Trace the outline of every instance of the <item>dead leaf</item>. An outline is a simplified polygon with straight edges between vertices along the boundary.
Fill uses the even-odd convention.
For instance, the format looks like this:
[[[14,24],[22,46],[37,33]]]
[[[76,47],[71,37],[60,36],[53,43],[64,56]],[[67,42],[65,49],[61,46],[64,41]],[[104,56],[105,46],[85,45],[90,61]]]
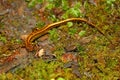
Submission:
[[[40,49],[35,55],[35,57],[40,57],[45,54],[45,50],[44,49]]]
[[[67,53],[63,54],[61,58],[62,62],[64,62],[64,63],[72,61],[77,62],[77,56],[73,55],[75,54],[70,53]]]

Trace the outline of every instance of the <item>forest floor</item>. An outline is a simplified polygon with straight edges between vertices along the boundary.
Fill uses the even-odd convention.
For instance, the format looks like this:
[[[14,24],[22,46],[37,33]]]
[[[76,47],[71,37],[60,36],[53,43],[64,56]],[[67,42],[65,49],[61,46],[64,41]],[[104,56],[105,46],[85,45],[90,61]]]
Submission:
[[[98,0],[95,2],[92,0],[55,0],[57,1],[51,0],[0,0],[0,80],[95,80],[120,80],[120,4],[120,0]],[[79,18],[84,18],[89,22],[94,24],[100,31],[99,31],[95,28],[93,28],[84,22],[79,23],[77,22],[69,22],[65,24],[57,25],[59,26],[48,31],[49,34],[44,35],[34,41],[35,51],[29,51],[26,47],[25,42],[26,38],[31,32],[35,32],[41,28],[53,23],[74,17]],[[102,32],[103,34],[99,33]]]

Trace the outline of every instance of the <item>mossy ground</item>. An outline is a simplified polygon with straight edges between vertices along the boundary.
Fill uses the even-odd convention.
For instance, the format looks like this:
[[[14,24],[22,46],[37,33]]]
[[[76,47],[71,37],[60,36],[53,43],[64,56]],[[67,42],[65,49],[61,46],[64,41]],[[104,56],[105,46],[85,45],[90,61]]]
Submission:
[[[101,35],[95,28],[91,28],[91,27],[84,23],[70,23],[63,25],[62,25],[58,28],[53,29],[48,32],[50,33],[49,38],[50,42],[55,45],[55,49],[53,53],[54,54],[56,55],[56,60],[54,61],[45,61],[41,58],[33,60],[33,62],[29,65],[23,69],[19,69],[14,72],[9,72],[5,74],[1,74],[0,76],[0,80],[52,80],[102,80],[119,80],[120,78],[120,43],[120,5],[119,7],[120,1],[118,0],[98,0],[98,2],[96,2],[96,6],[92,3],[87,2],[86,0],[83,5],[81,1],[75,0],[76,1],[68,0],[56,0],[58,1],[50,0],[46,0],[46,2],[43,1],[45,0],[32,0],[30,1],[28,0],[27,5],[32,9],[36,9],[35,6],[39,4],[40,6],[41,4],[44,9],[43,13],[39,13],[35,11],[33,12],[33,16],[35,16],[37,21],[37,27],[40,27],[44,25],[44,23],[52,23],[60,20],[61,19],[66,19],[72,17],[80,17],[85,18],[96,25],[96,26],[100,28],[112,42],[115,45],[113,45],[107,40],[105,36]],[[80,59],[78,61],[79,67],[79,71],[81,75],[81,77],[79,77],[72,73],[72,68],[65,68],[64,65],[65,64],[61,59],[62,54],[65,53],[65,49],[63,49],[70,45],[68,44],[73,44],[76,46],[77,50],[75,51]],[[93,37],[90,37],[90,42],[86,43],[85,44],[80,42],[81,38],[87,37],[91,36]],[[4,42],[6,42],[4,36],[0,36],[0,40]],[[39,18],[38,14],[39,14],[43,15]],[[41,21],[38,20],[42,19]]]

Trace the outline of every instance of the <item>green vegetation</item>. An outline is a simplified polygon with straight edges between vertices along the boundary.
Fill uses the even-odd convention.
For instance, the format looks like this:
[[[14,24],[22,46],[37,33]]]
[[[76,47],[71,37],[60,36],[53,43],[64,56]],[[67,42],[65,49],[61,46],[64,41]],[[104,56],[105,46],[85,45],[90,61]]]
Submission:
[[[52,42],[57,42],[59,37],[58,32],[57,34],[57,29],[53,29],[49,31],[50,35],[50,40],[54,41]]]
[[[44,22],[40,21],[39,20],[36,24],[37,29],[38,28],[42,28],[45,24]]]
[[[5,44],[7,41],[7,40],[5,36],[0,35],[0,41],[4,42]]]
[[[67,25],[68,27],[72,27],[73,25],[73,23],[72,22],[68,22]]]
[[[72,75],[71,70],[72,69],[62,69],[63,63],[59,61],[54,61],[50,62],[44,61],[41,59],[38,60],[40,61],[36,60],[30,65],[26,68],[25,69],[21,69],[17,70],[14,74],[10,73],[0,75],[0,79],[3,80],[8,80],[6,79],[11,80],[17,80],[21,79],[30,80],[68,80],[72,78],[74,79],[78,79]]]
[[[82,14],[80,9],[81,5],[79,2],[75,4],[74,7],[73,7],[66,9],[65,13],[62,15],[62,18],[65,19],[69,18],[70,16],[73,17],[83,17],[85,15]],[[64,9],[64,8],[63,7],[63,9]]]
[[[26,0],[24,1],[29,2],[28,7],[33,7],[37,4],[41,3],[45,0]]]
[[[83,30],[78,33],[79,35],[79,36],[83,37],[81,36],[85,36],[86,32],[86,31]]]

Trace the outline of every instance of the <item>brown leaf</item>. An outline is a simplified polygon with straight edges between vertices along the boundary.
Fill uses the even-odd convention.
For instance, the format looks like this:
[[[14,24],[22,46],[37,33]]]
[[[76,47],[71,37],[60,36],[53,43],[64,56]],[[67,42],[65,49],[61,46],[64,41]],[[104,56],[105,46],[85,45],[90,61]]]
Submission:
[[[77,58],[74,54],[70,53],[66,53],[64,54],[63,54],[61,58],[62,62],[66,63],[67,62],[73,61],[77,62]]]

